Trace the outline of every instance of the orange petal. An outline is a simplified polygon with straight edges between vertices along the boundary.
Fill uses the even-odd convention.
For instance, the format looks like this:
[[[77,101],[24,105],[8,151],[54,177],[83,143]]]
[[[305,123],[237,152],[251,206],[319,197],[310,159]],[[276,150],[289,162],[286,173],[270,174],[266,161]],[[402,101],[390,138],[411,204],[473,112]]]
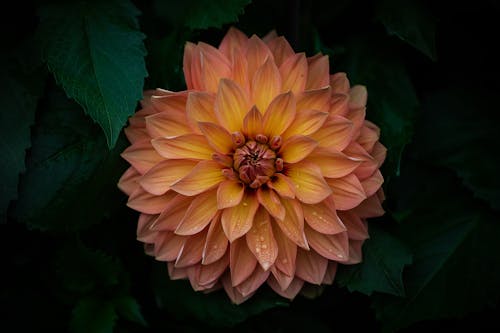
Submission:
[[[198,266],[199,268],[198,283],[203,286],[209,285],[217,281],[225,271],[229,264],[229,255],[227,254],[219,260],[210,264],[202,265]]]
[[[124,128],[124,132],[127,138],[131,144],[133,144],[140,141],[145,141],[149,142],[151,138],[150,137],[146,129],[144,128],[132,127],[132,124],[128,127]]]
[[[377,163],[377,166],[380,167],[384,161],[386,157],[387,151],[386,147],[381,144],[380,142],[376,142],[371,153],[373,157]]]
[[[182,118],[185,109],[187,98],[187,91],[179,92],[171,92],[169,91],[167,95],[153,95],[151,98],[151,104],[155,110],[159,113],[166,112],[175,114]],[[145,114],[146,118],[151,115],[146,115]]]
[[[361,184],[367,197],[370,196],[374,195],[379,189],[383,183],[384,179],[380,171],[376,170],[373,175],[369,178],[362,181]]]
[[[272,39],[267,44],[272,53],[274,57],[275,62],[277,66],[281,66],[284,61],[294,55],[294,51],[288,42],[284,37],[280,36]]]
[[[253,254],[248,247],[245,239],[241,238],[236,240],[230,244],[230,264],[231,282],[232,286],[238,285],[248,278],[252,273],[257,265],[257,260]]]
[[[282,78],[282,92],[292,91],[295,95],[296,94],[303,92],[306,84],[308,67],[306,58],[304,53],[299,53],[293,55],[289,57],[283,62],[279,68],[280,74]]]
[[[231,74],[231,67],[229,62],[225,55],[211,45],[201,42],[198,44],[200,51],[201,71],[202,79],[206,91],[212,92],[216,92],[219,84],[220,79],[225,78],[229,78]]]
[[[156,114],[146,117],[146,127],[149,134],[151,138],[168,137],[174,137],[192,132],[190,128],[187,124],[187,119],[184,112],[161,112]]]
[[[332,196],[335,203],[336,209],[341,210],[346,210],[351,209],[359,205],[362,201],[366,199],[366,195],[364,191],[363,187],[357,177],[352,174],[350,174],[341,178],[331,179],[332,178],[327,179],[327,183],[328,183],[332,190]]]
[[[302,279],[297,278],[293,279],[288,288],[284,290],[282,290],[280,286],[276,280],[273,275],[273,277],[271,277],[267,280],[270,287],[278,294],[283,297],[288,299],[293,300],[300,291],[302,289],[304,282]]]
[[[306,90],[317,89],[322,88],[329,85],[329,60],[327,55],[324,56],[316,57],[311,61],[309,62],[308,67],[307,81],[306,86]]]
[[[369,197],[365,200],[358,206],[353,209],[353,212],[357,214],[360,218],[369,218],[382,216],[385,212],[381,204],[381,202],[377,195],[372,195],[374,196]]]
[[[303,135],[295,135],[285,140],[279,152],[283,160],[287,163],[297,163],[305,158],[316,148],[318,144],[315,140]]]
[[[320,203],[313,205],[309,205],[303,204],[302,206],[304,214],[304,217],[309,226],[319,232],[325,234],[334,234],[342,232],[347,229],[337,215],[335,207],[332,196],[329,197]]]
[[[285,208],[281,204],[279,196],[271,189],[267,188],[260,187],[257,191],[257,198],[260,204],[275,218],[281,220],[285,217]]]
[[[223,154],[227,154],[231,152],[233,148],[233,146],[230,133],[224,128],[216,124],[208,122],[199,122],[198,125],[200,129],[205,136],[207,140],[209,145],[216,151]]]
[[[217,212],[217,199],[215,193],[215,189],[211,191],[207,191],[196,196],[188,208],[183,218],[175,231],[176,234],[181,235],[192,235],[197,233],[204,229],[211,221]]]
[[[259,205],[255,194],[250,191],[246,191],[240,203],[236,206],[224,209],[221,220],[224,232],[231,243],[248,232],[252,226],[254,217]]]
[[[130,196],[127,205],[131,208],[140,212],[148,214],[158,214],[162,212],[164,208],[173,197],[173,193],[168,192],[165,194],[160,196],[156,196],[151,194],[140,187],[138,187]]]
[[[270,271],[278,284],[281,290],[286,290],[290,285],[294,278],[294,273],[291,277],[285,274],[280,270],[275,267],[277,266],[272,266],[270,270]],[[294,270],[295,272],[295,267]]]
[[[362,125],[363,126],[365,119],[366,113],[366,109],[367,108],[363,107],[362,108],[352,109],[351,108],[347,114],[346,113],[346,118],[352,121],[353,125],[353,131],[354,133],[353,138],[357,138],[359,136]]]
[[[349,120],[343,117],[335,115],[333,115],[327,118],[325,124],[321,128],[311,135],[312,138],[317,141],[320,147],[332,148],[336,150],[341,151],[345,149],[349,144],[352,140],[354,132],[354,127],[353,123]]]
[[[267,135],[269,138],[280,135],[284,132],[293,121],[295,117],[295,101],[294,97],[292,93],[289,92],[284,94],[278,95],[272,102],[269,106],[263,118],[263,134]]]
[[[359,138],[358,136],[357,141],[367,152],[371,153],[375,144],[379,139],[380,134],[380,130],[377,126],[370,122],[365,120],[364,124],[365,125],[361,127]]]
[[[192,63],[193,53],[196,47],[196,45],[190,42],[187,42],[184,49],[183,64],[183,70],[186,83],[188,89],[192,89],[194,88],[192,80],[191,69]]]
[[[187,175],[195,166],[197,163],[194,161],[183,159],[179,159],[175,160],[165,160],[157,164],[142,176],[139,181],[140,185],[148,192],[155,195],[161,195],[168,191],[171,185]]]
[[[240,88],[237,84],[230,80],[226,79],[222,79],[220,82],[219,87],[215,101],[215,115],[221,125],[231,132],[240,131],[242,127],[244,117],[248,111],[250,106],[246,92]]]
[[[247,60],[244,55],[244,50],[236,49],[232,57],[232,69],[233,67],[231,79],[243,89],[249,93],[250,91],[250,85],[248,73],[248,64]]]
[[[222,209],[232,207],[238,205],[241,201],[243,197],[245,188],[240,182],[232,180],[226,180],[221,182],[218,188],[217,193],[217,208]]]
[[[267,183],[268,187],[274,190],[278,193],[280,197],[288,198],[289,199],[293,199],[295,198],[295,194],[294,185],[290,179],[284,175],[280,173],[275,173],[271,180]]]
[[[119,189],[126,194],[130,196],[135,190],[139,185],[138,181],[140,177],[140,175],[137,170],[133,167],[129,167],[121,177],[119,180],[118,185]]]
[[[269,45],[270,42],[276,38],[278,38],[278,36],[276,30],[274,30],[274,29],[270,31],[262,38],[263,42]]]
[[[361,162],[354,158],[351,158],[344,154],[333,149],[329,148],[317,147],[309,156],[309,160],[313,161],[319,168],[321,173],[324,177],[337,178],[342,177],[351,173],[359,166]]]
[[[329,112],[330,102],[331,88],[329,87],[318,89],[305,91],[298,96],[297,101],[297,111],[299,112],[302,110],[316,110],[324,112]]]
[[[156,164],[163,160],[162,156],[158,154],[149,141],[143,141],[141,142],[137,142],[125,149],[121,156],[123,158],[131,164],[140,174],[144,174]]]
[[[252,294],[266,281],[269,276],[270,272],[262,269],[260,266],[257,266],[252,274],[243,282],[236,287],[236,288],[244,297]]]
[[[254,74],[266,61],[269,58],[273,59],[273,56],[267,45],[258,37],[254,34],[249,40],[247,45],[246,54],[246,58],[248,62],[248,74],[249,78],[253,78]]]
[[[252,227],[246,235],[247,244],[250,250],[254,255],[262,267],[266,272],[274,263],[278,254],[278,245],[273,235],[270,216],[262,207],[256,213]]]
[[[137,240],[146,243],[154,243],[158,236],[158,232],[150,229],[151,225],[157,217],[157,215],[144,214],[140,214],[137,227]]]
[[[282,221],[280,220],[275,220],[276,223],[280,228],[283,233],[287,237],[292,241],[299,246],[307,249],[309,248],[305,237],[304,230],[304,220],[302,208],[300,203],[296,200],[292,199],[288,199],[282,198],[282,204],[284,207],[286,212],[285,217]]]
[[[252,100],[259,110],[266,110],[271,102],[281,91],[281,77],[278,69],[272,58],[268,58],[266,62],[260,67],[258,69],[253,76],[251,88],[252,92]]]
[[[273,234],[276,240],[278,248],[278,255],[274,264],[275,267],[289,277],[293,277],[295,273],[295,265],[297,249],[297,245],[288,238],[280,229],[276,224],[273,224]]]
[[[187,238],[176,260],[175,265],[176,268],[181,268],[193,265],[199,263],[201,259],[206,237],[206,232],[200,232]]]
[[[230,27],[228,31],[222,40],[219,46],[219,50],[229,59],[233,59],[233,54],[235,50],[243,50],[246,48],[248,41],[248,37],[242,32],[234,27]]]
[[[174,231],[178,226],[180,222],[184,216],[188,208],[191,203],[193,198],[184,196],[180,194],[176,194],[168,203],[156,221],[152,224],[151,229],[161,231]],[[174,194],[172,193],[176,193],[172,191],[167,193]]]
[[[343,232],[332,235],[326,235],[318,232],[311,228],[306,225],[305,230],[306,236],[310,245],[317,253],[326,258],[337,261],[344,261],[348,260],[349,254],[349,244],[347,232]]]
[[[330,76],[330,86],[332,87],[332,91],[333,93],[348,94],[350,89],[350,84],[345,73],[341,72],[337,73],[334,73],[336,74]]]
[[[186,241],[188,237],[176,235],[172,232],[165,231],[160,233],[158,237],[159,239],[155,244],[155,258],[160,261],[172,261],[176,260]]]
[[[201,133],[198,127],[198,122],[209,122],[216,123],[217,119],[215,116],[214,110],[215,96],[212,94],[205,92],[190,92],[187,99],[186,106],[186,111],[187,121],[190,126],[192,130],[196,131],[197,133]]]
[[[350,239],[355,240],[364,240],[369,238],[368,230],[367,225],[360,217],[351,211],[343,211],[338,213],[339,217],[343,222],[347,229],[348,235]]]
[[[222,226],[220,219],[221,217],[219,212],[213,219],[210,225],[208,232],[206,241],[202,255],[202,264],[207,265],[212,263],[220,259],[226,252],[228,244],[228,240],[225,235],[223,231]]]
[[[362,246],[364,242],[364,240],[350,240],[349,243],[349,260],[345,262],[342,263],[345,264],[349,264],[349,265],[353,264],[357,264],[361,262],[362,262]]]
[[[322,282],[323,285],[332,285],[337,271],[338,266],[337,262],[333,262],[331,260],[328,264],[328,265],[324,278]]]
[[[262,115],[258,109],[254,106],[246,115],[243,122],[243,133],[248,137],[254,139],[257,134],[262,134],[263,132],[262,126],[263,120]]]
[[[349,97],[349,95],[345,94],[332,94],[331,98],[330,105],[329,113],[332,115],[337,115],[345,117],[349,111],[348,103]]]
[[[222,173],[222,168],[216,161],[205,160],[207,161],[201,161],[191,170],[192,171],[175,184],[171,185],[171,189],[179,193],[189,196],[193,196],[215,187],[222,181],[226,179],[225,178]]]
[[[193,134],[187,134],[171,138],[160,138],[152,140],[151,143],[158,153],[165,158],[170,159],[203,159],[207,160],[212,158],[213,150],[208,144],[204,136]]]
[[[297,134],[306,135],[310,135],[314,133],[320,129],[328,118],[328,113],[315,110],[302,110],[297,112],[294,120],[287,130],[282,135],[283,139],[290,137]]]
[[[352,159],[360,161],[367,161],[375,159],[361,146],[361,145],[356,142],[352,142],[343,150],[343,154],[344,153]]]
[[[296,197],[301,201],[308,204],[314,204],[323,200],[330,195],[332,191],[324,179],[320,169],[318,166],[312,163],[303,161],[295,164],[288,165],[288,170],[287,172],[289,177],[295,185],[295,189]]]
[[[324,278],[328,264],[328,259],[323,257],[312,250],[307,251],[302,249],[298,249],[297,255],[296,266],[296,276],[305,281],[317,285],[321,284]]]
[[[248,295],[245,297],[236,289],[238,288],[234,288],[232,284],[232,280],[229,274],[225,274],[221,279],[222,284],[225,291],[229,298],[230,298],[231,302],[237,305],[242,303],[251,297],[253,294]]]
[[[349,102],[349,107],[352,108],[363,108],[366,106],[367,100],[367,91],[365,86],[360,85],[356,85],[351,88],[349,93],[350,97]]]
[[[175,263],[171,262],[167,263],[167,264],[169,276],[171,280],[180,280],[185,279],[188,277],[186,268],[177,268],[175,267]]]

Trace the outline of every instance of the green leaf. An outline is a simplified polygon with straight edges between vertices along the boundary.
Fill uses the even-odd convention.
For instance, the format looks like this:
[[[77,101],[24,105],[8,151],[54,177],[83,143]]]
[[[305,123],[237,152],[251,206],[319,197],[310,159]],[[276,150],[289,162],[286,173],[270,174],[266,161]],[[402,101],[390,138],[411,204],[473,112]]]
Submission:
[[[122,296],[114,299],[113,301],[115,309],[119,316],[130,321],[137,323],[143,326],[148,326],[140,310],[140,306],[134,298],[130,296]]]
[[[363,248],[363,263],[353,266],[343,266],[338,275],[337,280],[341,286],[346,286],[351,291],[358,291],[365,294],[370,295],[375,291],[400,296],[404,296],[405,292],[402,279],[403,267],[412,263],[412,256],[408,249],[396,238],[387,232],[382,230],[373,223],[370,223],[370,239],[365,242]]]
[[[500,163],[500,155],[495,153],[498,149],[498,129],[490,124],[498,124],[500,120],[497,110],[491,106],[497,103],[494,89],[473,89],[463,86],[456,86],[434,92],[426,97],[423,107],[421,123],[422,129],[416,140],[417,151],[420,158],[434,164],[452,169],[463,181],[464,185],[473,190],[475,196],[487,201],[495,209],[500,211],[500,177],[498,177],[498,167]]]
[[[386,176],[386,184],[391,176],[399,174],[399,167],[402,154],[405,147],[412,139],[416,110],[419,104],[416,94],[405,67],[389,44],[375,36],[368,35],[364,37],[352,38],[353,42],[346,46],[346,53],[338,57],[337,62],[339,71],[346,71],[352,85],[357,84],[366,85],[368,92],[367,119],[376,123],[381,129],[381,141],[388,149],[387,159],[384,164],[384,176]]]
[[[424,54],[434,61],[437,59],[435,41],[436,20],[432,15],[424,6],[421,1],[411,0],[381,0],[378,6],[377,13],[377,19],[384,24],[388,34],[396,36]]]
[[[112,333],[117,317],[113,304],[111,302],[92,297],[84,298],[79,301],[73,310],[72,316],[70,324],[71,330],[72,333]]]
[[[175,26],[185,26],[191,29],[221,28],[225,24],[238,21],[238,16],[244,12],[245,6],[249,4],[252,0],[221,0],[217,1],[205,0],[185,0],[183,1],[174,2],[156,1],[155,4],[156,12],[160,15],[166,18]]]
[[[469,312],[481,310],[484,306],[498,301],[500,294],[500,259],[498,255],[500,248],[497,238],[500,233],[500,227],[497,216],[492,215],[485,206],[474,200],[455,177],[438,169],[428,168],[411,160],[411,166],[405,168],[399,181],[401,188],[412,189],[410,196],[414,210],[400,224],[400,237],[411,249],[414,254],[413,264],[405,270],[404,278],[407,298],[400,298],[384,295],[373,296],[375,312],[387,331],[393,331],[422,320],[459,316]]]
[[[78,105],[68,99],[59,91],[51,91],[47,97],[41,104],[41,113],[36,127],[33,132],[33,145],[27,161],[27,172],[20,178],[19,197],[13,216],[33,228],[41,230],[64,231],[81,230],[101,221],[104,216],[121,204],[121,196],[116,186],[121,172],[125,170],[125,164],[119,156],[124,146],[124,139],[113,151],[108,151],[104,138],[99,133],[99,129],[79,111]]]
[[[69,96],[78,102],[89,116],[100,125],[106,135],[108,146],[114,147],[120,132],[128,117],[133,114],[138,100],[142,98],[143,83],[146,72],[144,58],[146,53],[143,43],[144,35],[140,32],[136,17],[139,13],[132,3],[128,1],[108,0],[110,1],[100,1],[52,4],[43,6],[40,11],[40,32],[44,55],[50,70]]]
[[[153,282],[154,287],[157,297],[158,306],[174,316],[176,319],[183,320],[195,319],[207,325],[215,327],[231,327],[245,320],[266,310],[279,306],[285,306],[289,303],[284,302],[282,298],[268,290],[261,290],[249,300],[240,305],[233,305],[223,290],[207,294],[194,291],[188,281],[172,281],[168,279],[167,266],[165,263],[155,263],[154,269]]]

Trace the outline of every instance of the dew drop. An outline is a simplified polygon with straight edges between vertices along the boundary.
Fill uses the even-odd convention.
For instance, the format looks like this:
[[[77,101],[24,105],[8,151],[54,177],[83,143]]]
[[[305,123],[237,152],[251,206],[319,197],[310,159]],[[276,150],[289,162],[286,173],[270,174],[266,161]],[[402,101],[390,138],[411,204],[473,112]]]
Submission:
[[[243,202],[242,205],[246,207],[248,206],[248,203],[247,202]]]
[[[314,212],[313,210],[312,215],[317,216],[317,212],[315,210]]]
[[[337,254],[337,257],[341,258],[341,259],[345,257],[341,254]]]
[[[256,253],[260,253],[261,250],[260,247],[256,247],[255,251]]]
[[[280,261],[284,264],[287,264],[288,262],[287,258],[284,258]]]
[[[262,242],[266,239],[262,236],[260,236],[259,240],[260,238],[260,242],[261,240]]]
[[[263,244],[262,247],[263,249],[267,249],[267,245],[265,244]]]

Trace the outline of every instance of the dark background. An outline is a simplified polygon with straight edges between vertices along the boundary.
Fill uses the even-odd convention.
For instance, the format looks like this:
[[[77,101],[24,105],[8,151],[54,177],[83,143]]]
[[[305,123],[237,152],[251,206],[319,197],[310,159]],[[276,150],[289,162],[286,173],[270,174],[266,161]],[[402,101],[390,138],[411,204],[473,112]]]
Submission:
[[[261,332],[362,330],[406,332],[500,329],[497,318],[500,289],[500,222],[499,129],[499,61],[500,3],[495,0],[479,0],[469,2],[398,0],[346,1],[210,1],[206,0],[166,1],[132,1],[142,13],[138,18],[147,52],[145,63],[148,73],[143,88],[185,89],[181,70],[184,41],[204,41],[216,46],[232,24],[248,34],[262,36],[273,29],[287,38],[296,51],[306,51],[309,56],[321,51],[330,56],[331,72],[346,71],[353,84],[366,84],[369,94],[367,117],[382,128],[381,142],[389,148],[384,169],[387,215],[369,222],[373,237],[364,245],[365,263],[339,270],[335,285],[326,287],[320,292],[308,290],[291,303],[273,294],[267,287],[242,306],[233,306],[222,292],[206,295],[194,293],[186,281],[169,281],[165,266],[144,255],[142,244],[135,240],[137,214],[125,206],[127,198],[115,186],[127,165],[118,155],[128,144],[122,134],[113,149],[108,149],[103,131],[82,111],[90,108],[70,92],[71,83],[49,62],[55,39],[66,27],[54,23],[89,15],[106,23],[120,22],[113,10],[121,1],[106,1],[93,12],[78,13],[81,3],[56,1],[17,2],[2,11],[2,68],[0,126],[1,169],[3,178],[0,236],[2,262],[0,299],[3,331],[146,332],[218,330],[223,331]],[[130,73],[141,67],[140,61],[130,65]],[[26,137],[19,142],[17,135],[22,132]],[[71,49],[72,43],[56,47]]]

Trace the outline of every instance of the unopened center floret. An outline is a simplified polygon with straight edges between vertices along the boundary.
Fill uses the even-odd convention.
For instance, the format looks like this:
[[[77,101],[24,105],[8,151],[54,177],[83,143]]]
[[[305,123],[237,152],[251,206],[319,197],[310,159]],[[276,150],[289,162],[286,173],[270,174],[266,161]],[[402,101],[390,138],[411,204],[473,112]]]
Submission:
[[[234,163],[234,169],[238,172],[240,180],[247,184],[253,188],[257,188],[268,181],[274,174],[276,171],[275,165],[276,157],[276,153],[266,144],[259,143],[253,140],[247,142],[241,147],[235,150],[233,157]]]

